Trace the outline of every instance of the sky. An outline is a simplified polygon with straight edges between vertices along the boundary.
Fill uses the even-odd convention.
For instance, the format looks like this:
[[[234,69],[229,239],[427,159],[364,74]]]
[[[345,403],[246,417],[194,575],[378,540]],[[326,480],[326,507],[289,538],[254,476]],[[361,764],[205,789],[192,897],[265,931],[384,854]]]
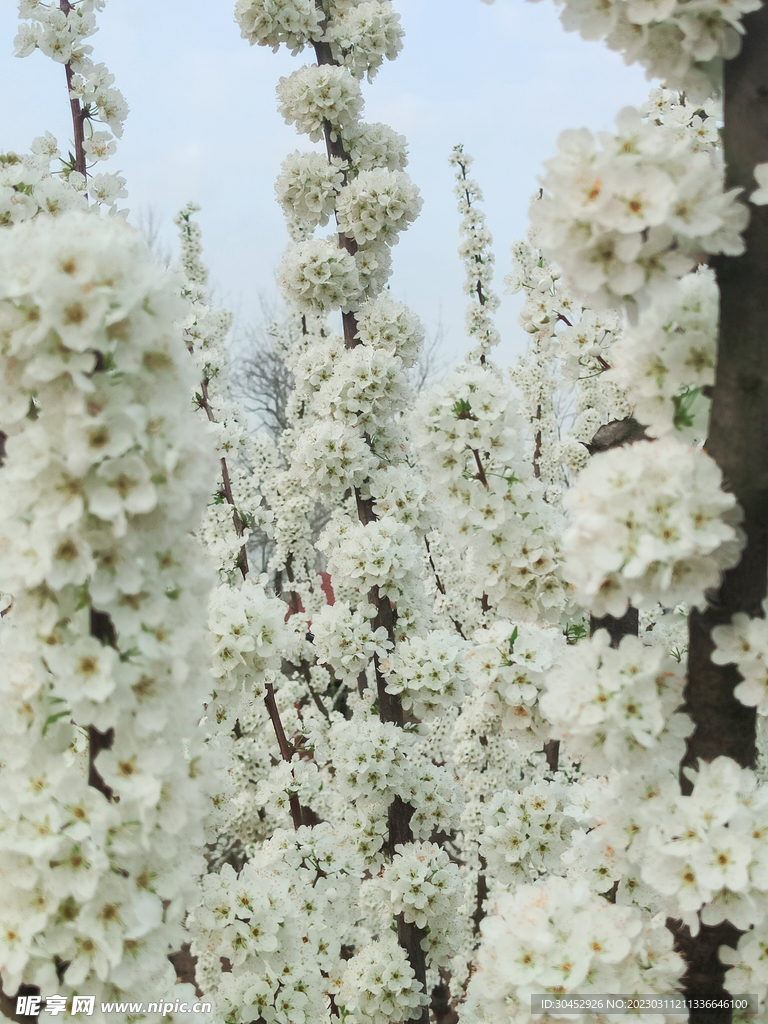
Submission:
[[[567,128],[609,129],[620,107],[642,103],[650,88],[638,67],[625,67],[619,56],[562,29],[552,0],[532,3],[521,0],[393,0],[406,32],[404,49],[396,61],[386,63],[372,84],[363,83],[366,121],[385,121],[408,138],[409,171],[425,199],[422,213],[393,249],[392,295],[419,313],[430,336],[443,323],[442,361],[459,361],[468,345],[464,330],[463,270],[457,254],[459,220],[453,195],[453,172],[447,161],[454,144],[461,142],[475,159],[472,171],[483,189],[488,226],[494,237],[497,291],[502,294],[511,243],[525,235],[528,203],[544,161],[554,154],[558,133]],[[108,0],[93,39],[94,59],[109,66],[131,109],[116,155],[101,170],[120,171],[127,179],[131,222],[153,210],[168,246],[175,245],[173,216],[188,200],[199,202],[206,260],[217,297],[235,311],[240,326],[260,320],[263,300],[272,305],[278,297],[275,276],[287,238],[282,213],[274,197],[274,181],[286,154],[314,145],[283,122],[276,109],[275,90],[278,79],[312,57],[247,45],[233,19],[234,0]],[[72,136],[63,68],[38,52],[22,60],[11,56],[18,17],[14,0],[0,0],[0,89],[6,98],[0,126],[0,150],[26,151],[33,137],[52,130],[62,146]],[[506,296],[496,318],[502,337],[498,361],[509,364],[524,349],[526,336],[517,323],[520,298]]]

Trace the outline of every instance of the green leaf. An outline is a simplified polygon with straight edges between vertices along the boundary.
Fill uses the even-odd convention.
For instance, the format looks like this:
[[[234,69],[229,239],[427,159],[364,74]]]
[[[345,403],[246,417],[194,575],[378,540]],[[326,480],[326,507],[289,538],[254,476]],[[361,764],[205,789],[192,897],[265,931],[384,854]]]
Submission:
[[[588,632],[586,625],[583,623],[575,623],[567,626],[565,632],[565,634],[568,644],[572,645],[585,638]]]
[[[702,388],[686,388],[678,395],[673,398],[674,412],[674,426],[678,430],[692,427],[694,422],[691,412],[692,407],[697,398],[701,394]]]
[[[470,402],[465,399],[459,399],[454,404],[452,408],[453,415],[459,420],[476,419],[472,413]]]
[[[69,709],[53,714],[49,715],[44,724],[42,730],[42,735],[45,736],[49,726],[53,724],[62,718],[69,716],[71,713]]]

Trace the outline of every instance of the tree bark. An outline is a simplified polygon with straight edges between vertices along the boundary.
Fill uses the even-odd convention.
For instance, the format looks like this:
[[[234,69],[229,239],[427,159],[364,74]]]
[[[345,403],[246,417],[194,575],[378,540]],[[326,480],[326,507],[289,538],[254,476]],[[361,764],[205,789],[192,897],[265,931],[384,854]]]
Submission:
[[[630,606],[624,616],[619,618],[609,615],[601,617],[590,616],[590,635],[594,635],[597,630],[604,629],[608,631],[610,638],[610,646],[614,648],[618,647],[623,636],[628,635],[638,635],[639,629],[639,617],[637,609]]]
[[[718,591],[710,595],[708,608],[690,615],[688,674],[685,709],[695,723],[683,766],[725,755],[745,767],[754,767],[756,759],[755,709],[744,707],[732,694],[740,678],[734,665],[718,666],[711,662],[713,626],[729,623],[737,611],[760,616],[768,572],[768,329],[764,312],[765,290],[768,285],[768,207],[750,207],[751,221],[745,233],[746,252],[738,257],[718,257],[714,262],[720,289],[721,304],[717,360],[707,450],[723,471],[725,488],[735,494],[743,510],[747,543],[739,565],[727,572]],[[724,64],[724,143],[728,187],[754,188],[753,167],[768,160],[768,6],[743,18],[746,31],[741,54]],[[689,965],[684,984],[689,995],[724,996],[724,971],[716,952],[720,944],[736,945],[739,933],[731,924],[703,927],[695,940],[684,930],[676,937]],[[730,1011],[701,1016],[692,1011],[690,1021],[717,1024],[731,1022]],[[680,773],[683,792],[691,791],[691,783]]]

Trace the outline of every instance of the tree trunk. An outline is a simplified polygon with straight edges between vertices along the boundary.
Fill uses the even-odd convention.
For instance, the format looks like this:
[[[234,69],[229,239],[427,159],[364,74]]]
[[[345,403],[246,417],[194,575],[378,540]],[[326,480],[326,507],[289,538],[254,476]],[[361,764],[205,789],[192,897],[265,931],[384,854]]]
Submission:
[[[695,724],[683,765],[694,765],[699,758],[708,762],[723,754],[743,766],[754,767],[756,758],[755,709],[742,706],[732,694],[740,678],[735,667],[712,664],[712,627],[729,622],[736,611],[760,616],[768,573],[768,330],[764,306],[768,275],[768,207],[751,207],[751,222],[745,234],[746,253],[738,257],[719,257],[715,262],[721,297],[718,353],[707,450],[723,471],[725,488],[735,494],[743,510],[747,545],[738,566],[729,571],[704,612],[694,611],[690,617],[688,676],[685,708]],[[740,55],[724,64],[725,124],[724,139],[728,187],[742,187],[749,193],[754,187],[754,166],[768,161],[768,6],[743,18],[746,34]],[[729,923],[712,928],[704,926],[694,940],[683,930],[677,940],[689,964],[684,984],[689,995],[724,996],[724,971],[716,954],[719,944],[735,945],[739,934]],[[730,1011],[702,1015],[692,1012],[689,1020],[717,1024],[731,1022]],[[681,775],[682,791],[690,793],[691,783]]]

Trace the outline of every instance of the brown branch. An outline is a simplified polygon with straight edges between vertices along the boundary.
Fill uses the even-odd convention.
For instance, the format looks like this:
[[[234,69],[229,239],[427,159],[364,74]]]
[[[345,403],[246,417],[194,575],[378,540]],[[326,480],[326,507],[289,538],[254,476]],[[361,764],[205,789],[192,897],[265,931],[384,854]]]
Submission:
[[[84,123],[88,115],[88,110],[82,107],[79,99],[71,95],[74,72],[70,63],[66,63],[65,68],[67,87],[73,126],[73,136],[75,161],[73,169],[87,178],[86,158],[84,148]],[[60,9],[66,16],[70,13],[72,6],[69,0],[60,0]]]
[[[324,135],[328,160],[329,164],[336,158],[344,163],[343,184],[347,183],[347,175],[350,159],[340,135],[334,131],[329,122],[324,122]],[[357,326],[357,319],[353,312],[342,313],[342,318],[345,347],[352,348],[360,343]],[[331,46],[327,41],[321,40],[313,43],[318,65],[339,66],[339,62],[333,57]],[[340,231],[338,237],[338,246],[354,256],[358,250],[357,242]],[[327,26],[327,18],[321,20],[321,29],[324,35]],[[316,0],[316,9],[323,11],[322,0]]]
[[[558,770],[559,764],[560,740],[549,740],[544,743],[543,750],[550,771],[554,773]]]
[[[542,431],[540,427],[535,436],[535,445],[533,457],[533,463],[534,475],[537,480],[541,477],[540,461],[542,445]],[[542,407],[540,402],[537,407],[536,415],[535,419],[540,422],[542,418]]]
[[[472,449],[475,460],[478,470],[476,477],[487,490],[489,486],[487,479],[480,456],[478,449]]]
[[[439,968],[439,983],[432,989],[430,1008],[435,1024],[458,1024],[459,1017],[452,999],[450,986],[451,975],[445,968]]]
[[[281,756],[289,764],[292,760],[295,750],[286,737],[279,713],[272,683],[267,683],[264,700],[277,740]],[[299,829],[303,823],[302,808],[297,794],[293,793],[289,795],[291,815],[295,830]]]

